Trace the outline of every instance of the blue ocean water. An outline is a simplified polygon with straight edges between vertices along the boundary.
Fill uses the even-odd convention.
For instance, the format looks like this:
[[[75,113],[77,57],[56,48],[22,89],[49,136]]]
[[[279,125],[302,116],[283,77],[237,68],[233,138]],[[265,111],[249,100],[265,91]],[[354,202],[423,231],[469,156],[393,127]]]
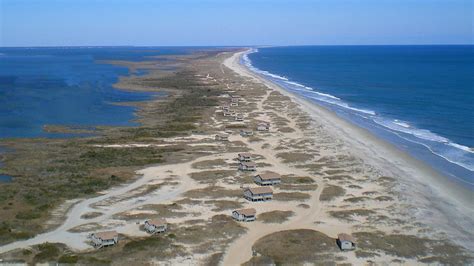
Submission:
[[[53,137],[59,135],[42,132],[43,126],[47,124],[60,125],[77,125],[84,126],[107,125],[125,126],[133,125],[134,113],[135,108],[128,106],[120,106],[113,103],[140,101],[151,98],[151,93],[131,92],[115,89],[111,86],[118,80],[119,76],[125,76],[129,74],[127,68],[99,62],[99,60],[121,60],[134,61],[147,60],[148,56],[189,53],[189,49],[179,48],[152,47],[148,48],[128,47],[56,47],[54,48],[0,48],[0,138],[19,137]],[[136,74],[143,75],[145,71],[141,70]]]
[[[276,47],[260,48],[244,58],[243,62],[256,72],[292,91],[336,112],[340,116],[358,125],[367,129],[417,158],[423,160],[438,170],[470,188],[474,187],[474,47],[470,46],[326,46]]]

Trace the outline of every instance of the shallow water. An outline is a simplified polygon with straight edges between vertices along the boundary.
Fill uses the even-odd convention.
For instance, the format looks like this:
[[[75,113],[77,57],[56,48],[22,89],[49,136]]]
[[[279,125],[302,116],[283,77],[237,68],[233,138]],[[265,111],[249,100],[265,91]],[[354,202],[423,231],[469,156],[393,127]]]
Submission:
[[[113,104],[117,103],[147,100],[154,95],[150,93],[124,91],[115,89],[111,86],[118,81],[119,76],[125,76],[129,74],[127,68],[103,63],[98,60],[120,60],[137,61],[148,60],[148,56],[172,54],[184,54],[190,52],[189,48],[161,48],[111,47],[98,48],[78,47],[67,47],[65,48],[0,48],[0,138],[15,137],[63,137],[68,136],[63,134],[53,134],[43,132],[43,125],[64,125],[87,126],[105,125],[116,126],[128,126],[133,125],[135,107]],[[138,75],[144,75],[146,71],[140,70]]]

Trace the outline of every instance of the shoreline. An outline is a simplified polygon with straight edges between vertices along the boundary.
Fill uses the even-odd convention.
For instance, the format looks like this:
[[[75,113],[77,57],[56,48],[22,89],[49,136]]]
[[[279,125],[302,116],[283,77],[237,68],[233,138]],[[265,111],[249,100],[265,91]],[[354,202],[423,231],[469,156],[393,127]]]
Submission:
[[[472,203],[473,192],[452,180],[448,177],[439,172],[426,163],[415,158],[388,142],[381,139],[367,130],[345,119],[340,117],[334,112],[322,106],[316,104],[300,96],[289,91],[277,84],[254,72],[240,62],[241,57],[252,51],[250,49],[243,52],[236,53],[233,57],[237,56],[230,65],[234,66],[233,70],[242,75],[256,79],[270,87],[289,97],[302,106],[305,111],[325,121],[327,125],[335,132],[339,131],[348,145],[349,143],[352,148],[364,152],[367,157],[380,166],[391,165],[390,174],[410,174],[415,177],[420,181],[428,185],[435,191],[447,199],[454,200],[473,212],[474,210]],[[365,150],[360,147],[368,145]],[[435,183],[428,184],[431,180]],[[351,135],[357,136],[352,139]],[[450,193],[446,190],[457,193]],[[419,178],[421,176],[427,178]],[[380,158],[374,161],[378,157]],[[390,160],[396,159],[396,161]]]
[[[61,254],[71,254],[79,264],[92,264],[98,260],[113,264],[131,261],[139,265],[167,262],[171,264],[237,265],[270,259],[273,263],[342,262],[357,264],[380,263],[455,262],[470,262],[469,232],[455,241],[462,230],[440,227],[430,221],[438,218],[439,224],[449,224],[449,218],[439,214],[424,196],[427,189],[418,182],[410,182],[406,191],[399,191],[398,168],[382,158],[368,162],[379,147],[372,141],[370,149],[360,145],[362,140],[354,138],[350,143],[338,134],[355,134],[353,127],[340,122],[341,130],[331,119],[331,115],[301,102],[281,89],[255,77],[237,62],[244,49],[234,50],[219,50],[204,57],[188,61],[179,74],[162,78],[156,73],[153,83],[157,89],[167,85],[176,86],[174,97],[167,102],[149,103],[140,115],[148,119],[148,127],[116,132],[117,138],[89,140],[83,143],[91,162],[98,163],[97,158],[109,157],[113,171],[104,173],[117,175],[123,171],[134,173],[134,177],[106,186],[93,195],[73,197],[51,213],[55,219],[49,230],[25,240],[14,241],[0,247],[0,257],[6,261],[22,259],[26,262],[43,262],[38,256],[45,245]],[[281,175],[281,184],[271,186],[273,200],[253,202],[242,195],[246,187],[256,187],[254,176],[268,171]],[[86,237],[91,233],[114,229],[120,236],[117,245],[96,252]],[[166,218],[170,230],[153,238],[141,228],[146,219]],[[359,244],[355,252],[341,252],[335,243],[337,235],[344,232],[353,234]],[[257,220],[244,223],[233,219],[233,210],[255,208]],[[238,153],[249,152],[257,168],[255,172],[241,171],[238,162]],[[243,122],[225,115],[222,108],[235,98],[239,99],[232,111],[243,116]],[[142,77],[123,83],[140,88],[150,77]],[[277,255],[266,252],[265,243],[269,237],[278,240],[271,245]],[[306,236],[302,241],[278,241],[287,238],[285,234]],[[431,210],[433,214],[426,221],[416,214]],[[266,131],[256,130],[263,121],[271,126]],[[242,129],[252,131],[252,136],[242,135]],[[53,255],[48,261],[61,261],[58,255]],[[163,110],[170,110],[166,121],[162,116]],[[159,134],[164,129],[182,131]],[[224,134],[229,138],[225,141],[215,138]],[[135,159],[128,169],[122,164]],[[100,177],[100,172],[94,171],[91,175]],[[27,254],[23,252],[26,247],[32,252]],[[414,243],[416,248],[405,248]]]
[[[428,165],[412,157],[408,154],[398,149],[394,145],[379,139],[370,132],[339,117],[333,112],[317,105],[301,97],[290,92],[253,72],[241,63],[240,58],[250,50],[238,52],[223,63],[239,74],[262,84],[288,97],[299,106],[301,110],[323,125],[325,131],[330,133],[334,138],[342,141],[356,157],[361,158],[367,164],[382,172],[386,176],[395,177],[396,184],[393,190],[401,196],[400,204],[405,205],[406,210],[399,210],[419,221],[424,221],[431,229],[444,231],[450,240],[461,245],[473,237],[469,230],[474,224],[474,209],[472,205],[472,192],[467,188],[463,187],[437,172]],[[474,245],[464,245],[468,250],[474,250]]]

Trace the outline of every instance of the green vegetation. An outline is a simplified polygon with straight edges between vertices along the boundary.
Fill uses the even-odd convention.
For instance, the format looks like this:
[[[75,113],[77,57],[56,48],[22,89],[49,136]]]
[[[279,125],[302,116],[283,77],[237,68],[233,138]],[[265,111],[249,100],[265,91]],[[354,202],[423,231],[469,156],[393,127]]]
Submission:
[[[313,159],[313,155],[307,153],[291,152],[287,152],[283,153],[279,153],[278,152],[277,157],[282,159],[283,163],[299,163],[307,161]]]
[[[329,212],[330,215],[336,218],[348,221],[353,221],[355,216],[358,216],[367,217],[371,215],[376,213],[375,211],[366,209],[352,209],[354,210],[349,210],[333,211]]]
[[[333,239],[317,231],[305,229],[290,230],[273,233],[260,239],[253,245],[253,249],[260,255],[252,258],[246,265],[260,265],[259,262],[272,262],[269,264],[284,265],[300,265],[317,261],[320,265],[333,263],[336,259],[333,254],[338,251],[335,239]]]
[[[466,265],[472,263],[474,258],[469,255],[467,251],[446,241],[438,241],[426,239],[411,235],[393,234],[388,235],[381,232],[360,232],[353,234],[357,241],[359,251],[358,256],[367,254],[362,252],[367,252],[381,251],[387,254],[407,258],[415,258],[427,263],[438,263],[452,265]]]
[[[2,173],[14,176],[12,182],[0,184],[0,206],[2,221],[0,228],[0,245],[19,239],[31,237],[32,235],[47,229],[44,221],[50,218],[49,213],[67,199],[87,197],[115,185],[123,183],[135,178],[135,171],[147,165],[161,163],[186,160],[196,156],[199,151],[191,150],[185,146],[173,146],[162,148],[152,147],[106,147],[110,144],[155,143],[158,138],[180,136],[185,135],[196,129],[195,122],[208,119],[207,113],[217,104],[216,96],[221,93],[213,84],[204,84],[195,77],[195,72],[188,69],[185,63],[173,73],[123,77],[117,87],[150,91],[167,91],[167,97],[136,104],[140,107],[137,112],[140,125],[135,127],[95,127],[94,132],[98,135],[93,137],[61,139],[18,139],[2,140],[1,144],[9,148],[10,152],[2,158]],[[210,52],[201,56],[205,57],[214,53]],[[47,128],[61,129],[52,125]],[[191,59],[183,58],[181,63]],[[146,63],[148,67],[155,65]]]

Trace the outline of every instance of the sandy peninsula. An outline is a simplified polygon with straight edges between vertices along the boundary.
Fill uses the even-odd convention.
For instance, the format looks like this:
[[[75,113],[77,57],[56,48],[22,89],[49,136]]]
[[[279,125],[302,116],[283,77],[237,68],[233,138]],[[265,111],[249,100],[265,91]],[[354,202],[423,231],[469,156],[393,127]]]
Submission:
[[[151,79],[164,80],[160,85],[178,88],[183,80],[193,81],[188,92],[205,115],[192,121],[194,129],[181,136],[155,136],[125,141],[93,144],[96,149],[115,151],[122,149],[154,149],[173,148],[186,155],[165,163],[149,165],[136,171],[137,178],[105,190],[94,196],[66,201],[55,213],[63,218],[58,226],[26,240],[15,241],[0,247],[0,258],[6,261],[45,262],[37,258],[44,250],[47,242],[60,254],[48,257],[47,261],[61,260],[61,253],[78,263],[182,265],[258,265],[281,264],[285,265],[322,264],[418,264],[422,263],[465,264],[472,262],[472,241],[473,209],[466,204],[470,194],[459,193],[460,197],[453,200],[450,190],[444,188],[443,178],[426,166],[326,110],[301,99],[253,73],[239,63],[240,57],[248,51],[240,49],[197,56],[182,64],[173,77],[149,74],[132,81],[125,79],[118,86],[146,86]],[[281,175],[281,184],[272,186],[273,200],[253,203],[243,197],[245,188],[257,187],[252,177],[268,171]],[[112,230],[119,234],[119,244],[95,250],[90,244],[90,234]],[[169,229],[164,233],[151,235],[143,230],[144,220],[165,218]],[[256,211],[256,222],[239,222],[232,219],[232,210],[253,207]],[[342,252],[335,243],[338,233],[352,234],[356,243],[356,250]],[[250,153],[257,171],[239,171],[238,153]],[[256,130],[262,124],[268,125],[268,130]]]

